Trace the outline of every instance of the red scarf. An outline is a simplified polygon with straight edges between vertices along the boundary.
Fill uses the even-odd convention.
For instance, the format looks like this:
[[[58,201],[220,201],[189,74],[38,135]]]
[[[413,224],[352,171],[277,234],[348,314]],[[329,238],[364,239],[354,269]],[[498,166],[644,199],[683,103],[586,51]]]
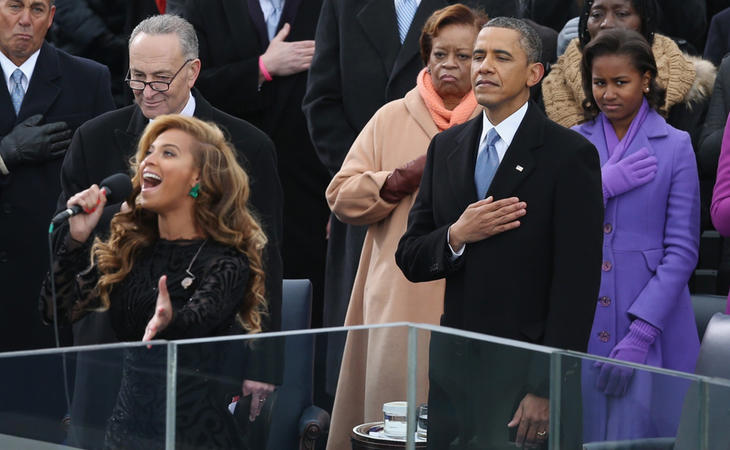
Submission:
[[[444,105],[443,100],[435,90],[430,74],[424,68],[419,74],[417,78],[417,85],[419,93],[439,130],[442,131],[453,126],[466,122],[472,114],[477,106],[477,102],[472,90],[467,93],[453,110],[448,110]]]

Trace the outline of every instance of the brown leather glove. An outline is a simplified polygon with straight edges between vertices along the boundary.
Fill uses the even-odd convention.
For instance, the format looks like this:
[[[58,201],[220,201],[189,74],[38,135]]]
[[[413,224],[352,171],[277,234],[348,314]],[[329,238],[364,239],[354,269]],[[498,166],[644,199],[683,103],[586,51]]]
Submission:
[[[420,184],[426,161],[426,154],[408,162],[404,165],[394,170],[387,178],[380,191],[380,195],[382,199],[390,203],[397,203],[403,198],[411,194],[417,190]]]

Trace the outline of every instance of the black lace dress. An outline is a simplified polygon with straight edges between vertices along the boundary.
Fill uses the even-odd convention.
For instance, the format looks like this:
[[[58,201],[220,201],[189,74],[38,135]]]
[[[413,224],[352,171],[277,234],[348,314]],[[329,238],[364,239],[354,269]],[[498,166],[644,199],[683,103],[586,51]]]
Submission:
[[[140,341],[148,322],[153,315],[157,297],[158,279],[167,274],[167,285],[174,311],[171,323],[155,338],[169,340],[239,334],[242,330],[235,320],[237,310],[243,300],[249,277],[248,261],[245,255],[232,248],[210,240],[190,240],[170,241],[159,239],[155,244],[141,252],[128,276],[112,289],[110,312],[112,326],[120,341]],[[236,385],[240,393],[240,378],[222,376],[222,368],[231,366],[232,351],[211,351],[215,346],[194,344],[178,346],[176,388],[176,448],[243,448],[235,421],[227,408]],[[166,345],[125,349],[123,353],[122,380],[116,403],[107,425],[105,444],[106,448],[160,448],[164,446],[168,357]],[[98,272],[93,268],[88,268],[90,240],[82,246],[67,240],[57,253],[53,271],[56,284],[59,319],[74,320],[84,313],[77,306],[88,301],[94,306],[93,289],[98,279]],[[42,295],[43,317],[49,317],[52,310],[49,283],[45,283]],[[185,289],[184,278],[194,278]],[[191,277],[186,271],[192,260]]]

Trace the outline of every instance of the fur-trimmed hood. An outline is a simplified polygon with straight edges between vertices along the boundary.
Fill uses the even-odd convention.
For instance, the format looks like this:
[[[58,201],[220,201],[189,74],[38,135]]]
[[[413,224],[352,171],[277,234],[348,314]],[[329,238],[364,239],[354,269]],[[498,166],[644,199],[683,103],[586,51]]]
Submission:
[[[711,62],[683,53],[672,39],[656,33],[652,48],[658,68],[657,83],[666,89],[666,101],[659,111],[665,118],[672,106],[684,102],[690,110],[695,105],[710,97],[714,84],[717,69]],[[558,60],[542,83],[543,100],[546,112],[551,119],[564,126],[570,127],[585,121],[581,104],[584,99],[581,74],[581,62],[582,54],[577,37],[571,41],[565,52]]]
[[[692,85],[688,93],[684,98],[684,102],[691,108],[694,105],[703,101],[711,96],[713,89],[717,73],[717,69],[712,62],[708,61],[696,56],[684,54],[685,58],[693,63],[695,70],[695,77]]]

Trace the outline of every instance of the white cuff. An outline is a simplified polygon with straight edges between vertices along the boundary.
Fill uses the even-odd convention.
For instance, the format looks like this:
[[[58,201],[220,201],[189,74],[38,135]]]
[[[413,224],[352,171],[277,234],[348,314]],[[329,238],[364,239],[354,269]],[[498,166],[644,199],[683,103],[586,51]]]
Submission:
[[[0,174],[4,175],[8,175],[9,173],[9,171],[1,157],[0,158]]]
[[[450,244],[450,226],[448,230],[447,228],[447,245],[451,252],[451,261],[453,261],[457,259],[461,256],[462,256],[465,248],[465,244],[463,245],[462,246],[458,252],[454,251]]]

